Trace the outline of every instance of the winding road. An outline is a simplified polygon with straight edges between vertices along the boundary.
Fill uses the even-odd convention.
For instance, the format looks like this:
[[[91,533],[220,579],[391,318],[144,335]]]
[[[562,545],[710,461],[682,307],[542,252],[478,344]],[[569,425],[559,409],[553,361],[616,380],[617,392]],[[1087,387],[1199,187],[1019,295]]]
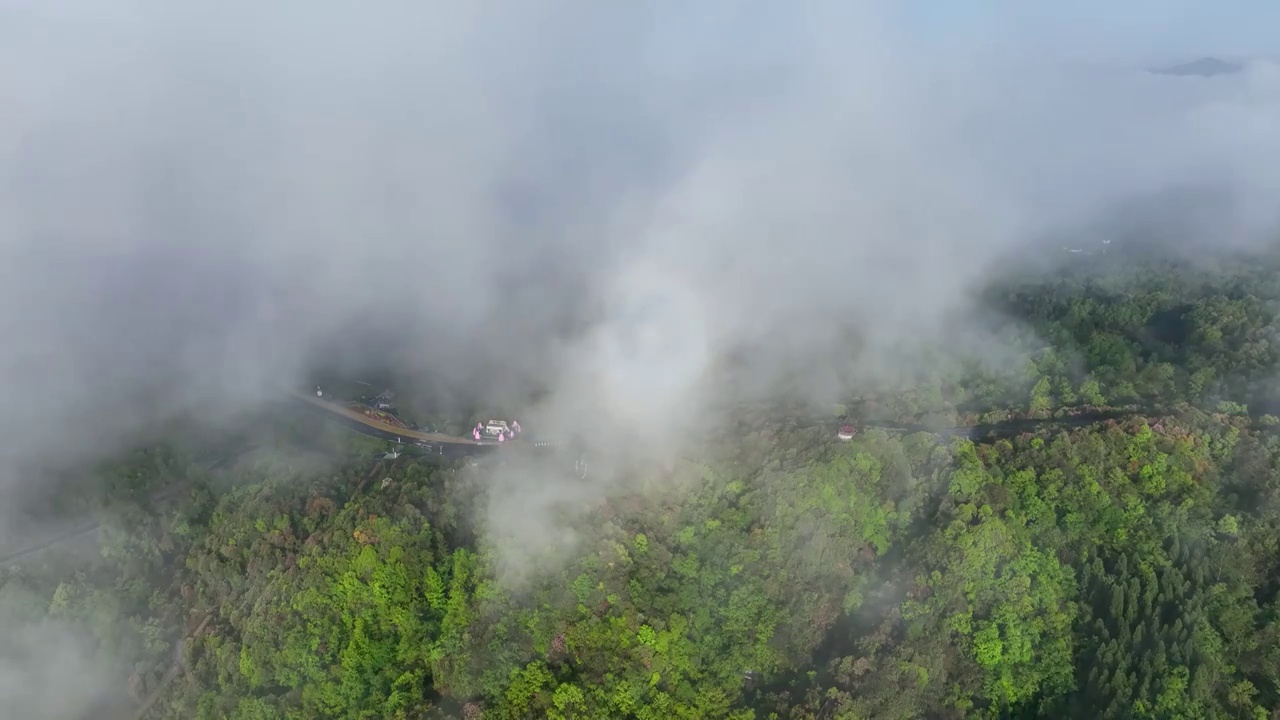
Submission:
[[[8,565],[48,548],[79,537],[86,536],[99,530],[103,524],[101,520],[92,520],[22,548],[7,552],[0,556],[0,566]],[[253,449],[256,445],[246,444],[205,465],[205,470],[210,471],[215,470],[228,464],[236,458]],[[147,501],[156,502],[191,487],[186,480],[182,480],[150,496]]]
[[[1020,418],[980,424],[944,427],[919,424],[858,420],[845,416],[783,416],[797,427],[832,426],[848,423],[862,430],[874,428],[905,432],[925,432],[947,436],[961,435],[976,439],[994,436],[1008,436],[1035,431],[1046,426],[1075,427],[1140,415],[1149,416],[1164,414],[1168,409],[1147,408],[1099,409],[1050,418]],[[405,445],[417,446],[427,454],[444,455],[469,455],[496,449],[503,444],[489,439],[477,441],[472,438],[422,432],[382,421],[372,414],[363,413],[353,407],[294,390],[288,390],[288,396],[312,411],[324,414],[326,418],[364,435]],[[560,444],[553,442],[521,442],[526,446],[546,447]]]
[[[371,437],[407,445],[416,445],[431,454],[471,454],[495,449],[501,445],[497,440],[475,440],[471,438],[423,432],[385,422],[340,403],[330,401],[291,389],[288,393],[291,398],[310,410],[319,413],[351,430]]]
[[[344,405],[299,392],[289,390],[288,395],[300,405],[356,432],[372,437],[421,448],[427,455],[465,455],[496,450],[502,445],[496,441],[483,440],[432,433],[425,433],[379,421]],[[959,435],[977,439],[985,437],[1015,435],[1049,426],[1076,427],[1134,416],[1149,416],[1161,413],[1151,409],[1138,410],[1101,411],[1056,418],[1034,419],[1013,419],[995,423],[947,427],[940,427],[917,424],[870,421],[856,422],[847,417],[833,418],[829,416],[789,416],[783,419],[794,427],[834,426],[850,422],[861,430],[873,428],[904,432],[925,432],[942,435]],[[10,564],[45,549],[97,531],[102,525],[97,520],[88,522],[22,548],[0,554],[0,566]],[[246,445],[220,458],[206,467],[211,470],[226,464],[254,446]],[[150,500],[157,500],[186,488],[183,482],[155,494]],[[539,448],[555,446],[560,443],[522,441],[517,444]]]
[[[811,423],[830,425],[849,423],[860,429],[874,428],[911,433],[922,432],[944,436],[961,436],[976,440],[985,438],[1014,436],[1051,427],[1070,428],[1083,427],[1107,421],[1117,421],[1136,416],[1147,417],[1157,417],[1168,412],[1157,409],[1134,409],[1130,410],[1100,410],[1048,418],[1012,418],[995,422],[950,426],[933,426],[926,424],[889,422],[885,421],[854,421],[845,416],[835,420],[828,419]]]

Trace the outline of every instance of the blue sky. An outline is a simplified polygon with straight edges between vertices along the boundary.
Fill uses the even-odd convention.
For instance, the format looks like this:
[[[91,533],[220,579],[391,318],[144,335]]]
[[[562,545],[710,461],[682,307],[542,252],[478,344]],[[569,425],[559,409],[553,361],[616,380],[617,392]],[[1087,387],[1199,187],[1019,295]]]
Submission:
[[[906,0],[902,6],[909,16],[908,21],[929,38],[953,45],[1029,43],[1105,59],[1148,60],[1186,57],[1190,59],[1203,54],[1253,54],[1272,55],[1280,53],[1280,1],[1267,0],[1130,0],[1123,2],[1088,0],[1025,3],[1008,0]]]

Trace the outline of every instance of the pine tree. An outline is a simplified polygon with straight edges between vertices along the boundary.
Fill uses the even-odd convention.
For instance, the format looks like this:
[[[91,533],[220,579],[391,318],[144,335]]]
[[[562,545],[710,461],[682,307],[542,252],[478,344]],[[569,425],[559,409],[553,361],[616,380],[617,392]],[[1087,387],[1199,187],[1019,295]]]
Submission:
[[[1166,644],[1163,639],[1156,640],[1156,649],[1154,654],[1152,666],[1153,676],[1161,675],[1165,673],[1169,665],[1169,654]]]
[[[1118,623],[1120,627],[1124,627],[1125,609],[1125,593],[1122,586],[1113,586],[1111,593],[1110,616],[1113,620],[1113,622]]]

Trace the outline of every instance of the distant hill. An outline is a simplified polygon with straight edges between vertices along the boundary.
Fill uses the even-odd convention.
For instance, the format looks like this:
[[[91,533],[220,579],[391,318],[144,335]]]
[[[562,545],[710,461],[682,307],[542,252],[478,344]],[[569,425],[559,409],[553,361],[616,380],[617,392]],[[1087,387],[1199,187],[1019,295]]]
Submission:
[[[1190,76],[1209,77],[1237,73],[1243,69],[1243,65],[1211,57],[1203,57],[1190,62],[1169,67],[1150,70],[1156,74],[1179,76]]]

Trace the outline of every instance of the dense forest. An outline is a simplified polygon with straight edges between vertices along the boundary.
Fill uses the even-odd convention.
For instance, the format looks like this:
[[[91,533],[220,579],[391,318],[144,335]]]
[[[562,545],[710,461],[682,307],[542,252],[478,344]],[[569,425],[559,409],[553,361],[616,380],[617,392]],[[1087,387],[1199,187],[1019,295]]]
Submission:
[[[269,412],[247,446],[148,446],[99,468],[101,531],[88,542],[50,548],[0,566],[0,623],[66,628],[90,639],[82,650],[112,670],[130,712],[149,718],[264,720],[271,718],[569,718],[846,720],[880,718],[1280,718],[1280,421],[1275,418],[1280,267],[1273,256],[1224,261],[1081,262],[1067,270],[991,286],[984,299],[1020,360],[997,366],[942,356],[933,373],[898,387],[833,399],[830,414],[803,418],[753,407],[693,454],[639,473],[607,493],[584,495],[560,508],[577,542],[528,550],[537,568],[514,580],[477,522],[501,459],[384,458],[387,446],[306,417]],[[838,442],[833,429],[845,420],[862,425],[852,442]],[[12,663],[33,648],[0,643]],[[943,431],[979,423],[992,432]]]

